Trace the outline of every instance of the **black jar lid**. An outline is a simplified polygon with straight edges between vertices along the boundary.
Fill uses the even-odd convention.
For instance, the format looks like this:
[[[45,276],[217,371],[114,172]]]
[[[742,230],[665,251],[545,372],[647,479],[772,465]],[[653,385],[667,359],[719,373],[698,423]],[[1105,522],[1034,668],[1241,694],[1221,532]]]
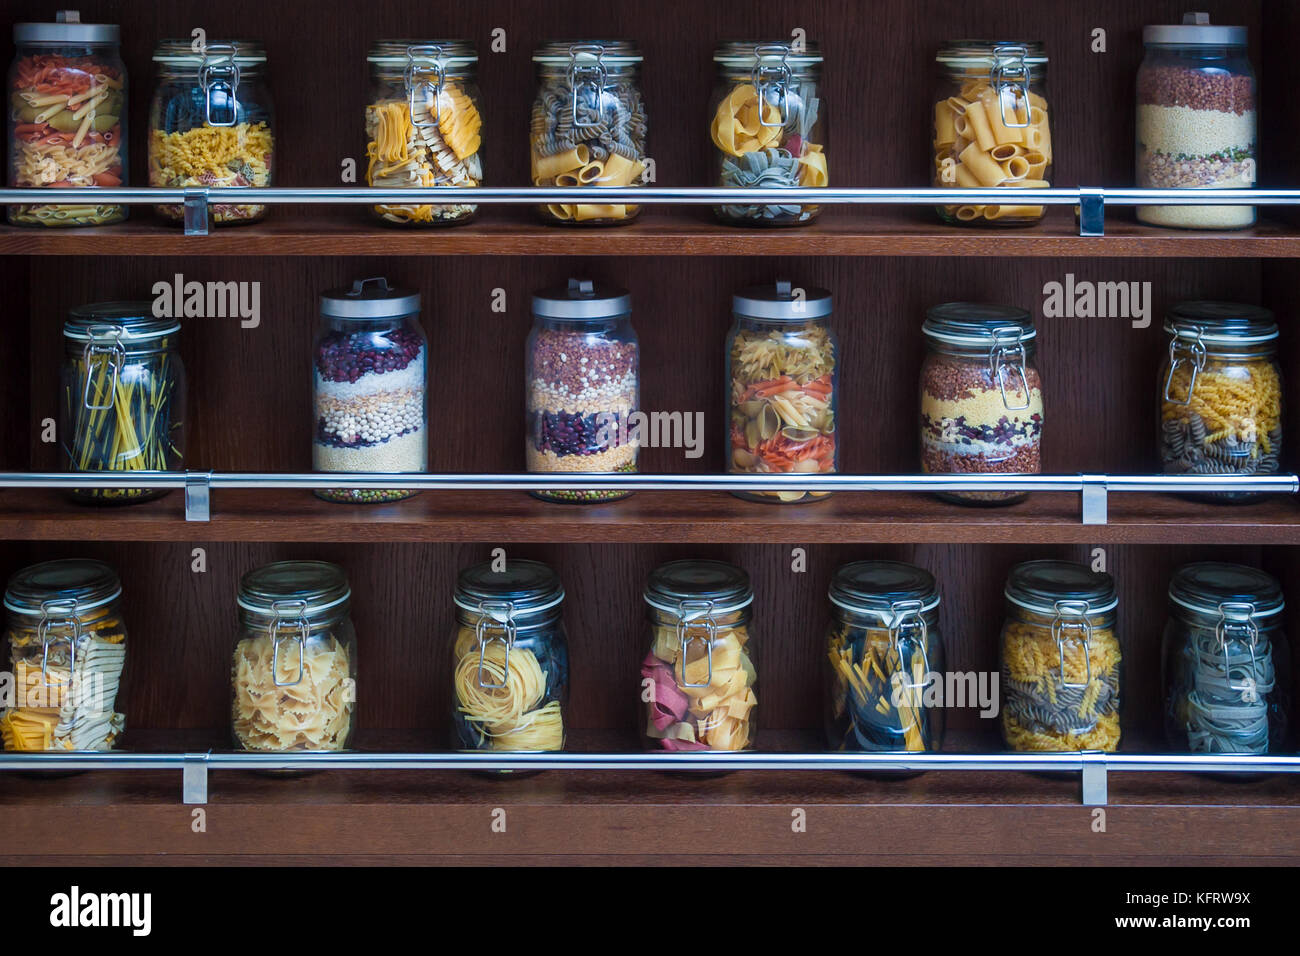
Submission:
[[[45,612],[42,607],[58,601],[61,612],[82,612],[102,606],[120,597],[122,590],[117,574],[110,566],[100,561],[84,559],[62,559],[37,564],[21,569],[10,578],[5,592],[4,605],[8,610],[25,615],[39,615]]]
[[[737,314],[756,319],[786,322],[803,322],[809,319],[826,317],[832,315],[832,296],[829,291],[819,288],[806,288],[796,289],[789,280],[781,279],[772,284],[746,288],[733,296],[733,311]]]
[[[1257,568],[1237,564],[1218,562],[1197,562],[1181,566],[1172,577],[1169,589],[1169,599],[1177,605],[1198,613],[1213,616],[1219,615],[1221,610],[1236,610],[1239,616],[1265,617],[1277,614],[1283,610],[1285,603],[1281,585],[1275,577]],[[1224,608],[1234,604],[1237,608]]]
[[[980,303],[950,302],[934,306],[927,310],[927,316],[922,325],[922,332],[931,340],[953,345],[991,348],[999,344],[1012,345],[1034,339],[1037,333],[1032,316],[1028,311],[1014,306]]]
[[[344,571],[337,565],[321,561],[282,561],[261,566],[244,574],[240,582],[237,600],[239,608],[264,616],[278,615],[285,618],[329,616],[334,619],[345,615],[350,597],[350,588]]]
[[[329,290],[320,296],[320,311],[322,315],[333,318],[366,320],[402,317],[418,313],[420,309],[421,297],[419,293],[411,290],[390,287],[386,278],[382,277],[354,280],[351,288]]]
[[[1185,337],[1198,337],[1207,344],[1252,345],[1278,339],[1279,331],[1273,312],[1260,306],[1218,301],[1189,301],[1176,304],[1167,313],[1164,329],[1168,334]]]
[[[525,617],[555,608],[563,601],[565,594],[559,578],[554,570],[542,562],[523,559],[507,561],[504,571],[495,571],[492,562],[485,562],[464,568],[459,572],[454,600],[458,608],[479,614],[509,605],[509,617]],[[496,612],[493,616],[502,619]]]
[[[1087,602],[1089,614],[1101,613],[1114,609],[1118,602],[1114,579],[1107,573],[1093,571],[1081,564],[1056,560],[1037,560],[1018,564],[1010,572],[1004,593],[1007,600],[1014,604],[1044,615],[1057,614],[1057,602]]]
[[[116,24],[81,23],[79,10],[59,10],[55,22],[32,22],[16,23],[13,28],[13,38],[16,45],[33,43],[42,44],[116,44],[120,42],[120,27]]]
[[[175,318],[156,318],[153,313],[153,303],[148,301],[114,301],[88,304],[71,309],[63,327],[63,334],[66,339],[81,342],[109,342],[120,340],[124,346],[148,342],[177,333],[182,326]]]
[[[532,298],[532,312],[537,317],[573,321],[604,320],[629,314],[631,310],[631,296],[626,290],[593,282],[588,279],[570,278],[566,285],[537,292]]]
[[[864,560],[841,565],[834,573],[828,593],[832,605],[855,612],[890,615],[895,607],[902,602],[920,602],[919,611],[928,611],[937,607],[940,602],[936,581],[929,571],[903,562],[876,560]]]
[[[651,574],[643,596],[647,604],[658,610],[674,614],[681,612],[684,604],[690,605],[700,601],[710,604],[710,613],[719,614],[733,612],[749,605],[754,598],[749,577],[745,570],[727,562],[704,559],[682,559],[661,564]]]

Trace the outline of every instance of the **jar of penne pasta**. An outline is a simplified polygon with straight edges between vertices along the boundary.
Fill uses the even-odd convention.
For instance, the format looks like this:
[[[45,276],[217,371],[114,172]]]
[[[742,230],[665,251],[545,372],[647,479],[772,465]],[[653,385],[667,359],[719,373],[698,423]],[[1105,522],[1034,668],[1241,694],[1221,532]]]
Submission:
[[[240,750],[272,752],[333,751],[347,749],[355,727],[356,687],[356,635],[350,615],[350,587],[341,567],[321,561],[283,561],[256,568],[242,577],[238,593],[239,626],[232,667],[233,706],[232,713],[234,743]]]
[[[482,184],[480,95],[475,78],[477,57],[473,44],[460,40],[380,40],[372,46],[368,59],[371,75],[371,98],[364,114],[367,142],[367,185],[378,188],[475,187]],[[468,221],[478,208],[470,203],[435,204],[384,204],[373,206],[374,214],[387,223],[404,226],[442,225]]]
[[[939,189],[964,188],[1026,190],[1050,187],[1053,154],[1045,80],[1048,59],[1040,42],[964,40],[948,42],[936,56],[940,77],[933,110],[932,184]],[[1025,196],[1011,193],[1005,203],[939,206],[939,214],[946,222],[976,225],[1024,225],[1041,220],[1045,206],[1031,204]]]
[[[267,187],[272,184],[274,119],[266,72],[266,54],[260,43],[248,40],[210,42],[196,50],[191,39],[162,40],[152,56],[157,68],[156,86],[150,108],[149,151],[149,185],[156,187]],[[248,223],[264,218],[268,207],[259,203],[216,203],[210,207],[213,222],[218,225]],[[159,215],[178,223],[184,219],[182,206],[157,206]]]
[[[1251,305],[1217,302],[1188,302],[1173,306],[1163,327],[1169,336],[1168,355],[1159,373],[1160,420],[1159,443],[1164,474],[1267,475],[1280,473],[1283,435],[1283,385],[1277,354],[1278,327],[1271,311]],[[1214,492],[1203,495],[1212,501],[1241,502],[1259,500],[1259,492]]]
[[[126,206],[98,202],[92,189],[127,185],[127,74],[119,53],[118,25],[81,23],[78,11],[60,11],[54,23],[21,23],[14,25],[15,59],[9,74],[10,97],[8,102],[9,186],[17,188],[87,188],[86,201],[74,204],[25,204],[8,207],[8,222],[19,225],[90,226],[120,222],[126,218]]]
[[[565,740],[563,712],[568,692],[568,658],[566,633],[562,617],[564,592],[557,574],[544,563],[528,560],[512,560],[500,570],[491,561],[471,566],[460,571],[455,594],[456,626],[451,640],[453,693],[453,747],[462,750],[488,750],[518,752],[562,751]]]
[[[828,186],[825,131],[826,121],[821,82],[822,55],[815,43],[796,49],[784,42],[733,41],[720,46],[713,57],[719,74],[712,103],[710,132],[719,165],[720,187],[777,189]],[[812,221],[821,210],[814,204],[777,203],[716,206],[713,211],[724,222],[737,225],[795,225]]]
[[[549,41],[534,53],[539,85],[530,123],[531,178],[534,186],[585,187],[639,187],[647,167],[646,139],[647,129],[646,111],[638,83],[642,54],[626,41]],[[548,222],[585,225],[605,225],[629,222],[640,212],[637,205],[602,202],[595,193],[590,203],[557,203],[538,206],[539,215]]]

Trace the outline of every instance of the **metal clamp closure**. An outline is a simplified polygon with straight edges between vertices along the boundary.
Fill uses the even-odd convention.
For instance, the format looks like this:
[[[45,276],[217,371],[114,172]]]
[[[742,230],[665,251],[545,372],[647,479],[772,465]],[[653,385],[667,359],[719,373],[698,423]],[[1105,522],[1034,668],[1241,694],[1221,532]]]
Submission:
[[[1256,650],[1259,636],[1259,629],[1255,618],[1256,606],[1249,602],[1225,602],[1218,605],[1220,617],[1214,629],[1218,648],[1223,654],[1224,673],[1230,690],[1240,692],[1244,695],[1253,695],[1257,693],[1258,675]],[[1242,683],[1233,683],[1233,666],[1228,647],[1231,631],[1238,631],[1242,633],[1249,652],[1250,676],[1244,678]],[[1244,622],[1229,620],[1229,614],[1245,618]],[[1244,701],[1253,702],[1252,696],[1243,696]]]
[[[302,600],[274,601],[271,606],[273,618],[268,630],[273,642],[273,681],[275,686],[294,686],[303,680],[305,665],[305,645],[310,633],[310,626],[305,615],[306,601]],[[298,673],[293,681],[281,681],[279,675],[279,658],[281,646],[285,641],[295,641],[298,645]],[[280,632],[287,627],[295,628],[298,634],[284,638]],[[286,622],[284,619],[292,614],[295,620]]]
[[[1026,62],[1027,50],[1023,45],[1006,45],[995,47],[993,52],[994,64],[989,76],[998,96],[1002,122],[1005,127],[1022,129],[1030,127],[1029,70]],[[1008,100],[1011,107],[1011,115],[1008,119]],[[1020,121],[1020,110],[1023,109],[1024,121]]]
[[[1005,407],[1009,410],[1024,410],[1030,407],[1030,388],[1027,378],[1026,356],[1023,340],[1023,330],[1016,326],[996,328],[993,332],[994,344],[990,354],[990,374],[998,384]],[[1018,374],[1024,394],[1024,404],[1013,405],[1009,399],[1007,381],[1009,372]]]
[[[1193,393],[1198,376],[1206,364],[1206,349],[1203,339],[1204,329],[1196,326],[1192,334],[1179,330],[1169,341],[1169,369],[1164,390],[1164,400],[1171,403],[1185,406],[1191,404]],[[1175,398],[1171,393],[1174,375],[1179,366],[1186,361],[1191,365],[1190,377],[1185,398]],[[1191,344],[1181,348],[1189,339]]]
[[[479,602],[479,618],[476,624],[476,633],[479,655],[476,679],[479,687],[486,689],[503,689],[507,687],[509,678],[509,655],[517,637],[517,627],[514,617],[515,608],[512,601],[486,601]],[[502,676],[500,682],[484,682],[487,645],[498,641],[504,645],[504,657],[502,665]],[[499,631],[498,636],[491,636],[490,631]]]
[[[572,127],[576,129],[588,129],[602,125],[604,92],[608,84],[607,69],[602,59],[606,49],[600,44],[575,44],[569,48],[570,59],[567,71],[567,77],[571,92]],[[578,109],[580,94],[583,99],[590,98],[595,108],[595,119],[591,121],[580,120]],[[579,64],[578,58],[583,55],[595,56],[595,64]]]
[[[907,675],[901,678],[903,688],[909,690],[924,688],[929,682],[930,667],[927,654],[928,626],[923,615],[923,601],[916,599],[891,602],[889,633],[891,647],[898,655],[899,666],[898,675]],[[915,641],[919,648],[923,664],[922,677],[919,682],[910,680],[912,674],[906,669],[902,645],[904,641]],[[919,636],[912,636],[912,632],[919,630]]]
[[[712,685],[713,669],[712,653],[717,631],[717,625],[713,618],[714,601],[708,600],[684,600],[679,603],[677,612],[676,633],[680,650],[682,686],[690,688],[704,688]],[[707,665],[706,681],[700,683],[690,682],[686,673],[688,648],[693,640],[704,642]],[[704,631],[703,636],[692,636],[692,631]]]
[[[416,129],[437,128],[440,124],[441,94],[445,79],[445,71],[442,47],[435,45],[412,45],[407,47],[407,64],[404,71],[404,85],[407,96],[410,121]],[[433,104],[433,123],[417,119],[416,92],[421,88],[431,91]],[[417,64],[417,59],[432,62],[427,65]],[[420,78],[431,75],[432,81]]]
[[[75,662],[76,648],[81,639],[81,623],[77,613],[78,603],[75,598],[45,600],[41,605],[41,617],[36,631],[42,646],[41,677],[43,687],[58,687],[71,685],[74,680],[76,666]],[[62,643],[68,644],[68,679],[51,681],[48,672],[50,647]],[[55,627],[68,629],[71,635],[62,637],[51,637],[49,631]]]
[[[212,44],[205,48],[198,74],[199,84],[204,93],[206,123],[212,127],[232,127],[237,124],[239,108],[237,93],[240,82],[240,70],[235,60],[238,50],[238,44]],[[229,119],[220,121],[213,118],[213,94],[215,90],[224,90],[226,98],[226,104],[229,111]]]
[[[1067,688],[1087,688],[1091,682],[1091,655],[1090,644],[1092,636],[1092,624],[1090,620],[1091,607],[1088,601],[1065,600],[1055,602],[1056,615],[1052,625],[1052,635],[1058,647],[1059,675],[1058,687]],[[1086,673],[1085,681],[1081,683],[1067,681],[1065,675],[1064,648],[1068,629],[1081,631]]]
[[[789,88],[792,81],[792,75],[787,59],[792,51],[787,44],[766,44],[754,47],[755,64],[751,74],[758,100],[758,117],[760,125],[764,127],[782,128],[789,124]],[[769,92],[776,94],[771,99],[778,104],[778,123],[766,122],[764,107],[769,101]],[[779,63],[765,66],[764,59],[779,58]]]
[[[121,370],[125,363],[126,351],[121,339],[125,331],[122,326],[112,325],[96,325],[87,329],[90,339],[83,349],[83,359],[86,378],[83,390],[83,406],[86,410],[95,411],[108,410],[114,407],[117,386]],[[104,360],[111,371],[111,382],[107,390],[107,404],[92,404],[91,389],[94,377],[93,370],[97,364],[95,356],[104,356]]]

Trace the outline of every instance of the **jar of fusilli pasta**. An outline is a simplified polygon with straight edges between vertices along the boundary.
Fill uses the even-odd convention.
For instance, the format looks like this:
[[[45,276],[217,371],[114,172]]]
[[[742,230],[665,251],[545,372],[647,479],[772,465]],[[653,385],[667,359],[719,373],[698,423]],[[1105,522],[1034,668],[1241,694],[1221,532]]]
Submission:
[[[1282,382],[1276,343],[1279,331],[1271,311],[1256,306],[1219,302],[1185,302],[1172,307],[1163,326],[1169,336],[1168,353],[1159,374],[1161,420],[1158,440],[1165,474],[1268,475],[1280,473],[1283,432]],[[1247,492],[1216,492],[1203,495],[1212,500],[1235,502],[1257,500],[1260,494]]]
[[[626,41],[549,41],[534,53],[539,87],[532,111],[530,133],[531,176],[534,186],[585,187],[639,187],[647,174],[646,111],[638,83],[642,54]],[[601,202],[594,195],[591,203],[544,204],[537,208],[544,221],[603,226],[631,221],[640,211],[637,205]]]
[[[241,750],[270,752],[346,750],[356,727],[356,634],[350,615],[350,587],[342,568],[322,561],[283,561],[256,568],[242,577],[237,598],[240,625],[234,652],[232,674],[233,701],[232,716],[234,743]]]
[[[157,81],[150,109],[149,150],[149,185],[156,187],[267,187],[272,184],[274,120],[266,73],[266,54],[260,43],[252,41],[209,42],[196,48],[196,40],[162,40],[152,56],[157,68]],[[265,217],[267,206],[253,203],[218,203],[211,206],[212,221],[217,225],[253,222]],[[158,206],[157,211],[162,217],[177,222],[184,220],[182,206]]]
[[[1115,751],[1120,741],[1121,648],[1115,632],[1117,596],[1112,576],[1068,561],[1041,560],[1019,564],[1010,571],[1005,591],[1007,614],[1000,641],[1002,734],[1007,747],[1016,751]]]
[[[501,565],[490,561],[461,570],[455,591],[456,627],[451,640],[453,687],[453,746],[460,750],[531,751],[556,751],[564,749],[564,711],[568,688],[568,658],[566,633],[562,617],[563,588],[556,573],[544,563],[528,560],[513,560]]]
[[[371,98],[364,114],[367,142],[367,185],[378,188],[475,187],[482,184],[480,95],[476,81],[477,52],[471,43],[461,40],[380,40],[372,46],[368,59],[371,75]],[[406,226],[440,225],[467,221],[474,216],[478,206],[466,203],[440,204],[384,204],[373,206],[374,213],[384,222]]]
[[[1026,194],[1017,195],[1014,191],[1050,188],[1053,149],[1045,84],[1048,60],[1041,42],[964,40],[947,42],[936,56],[939,78],[933,109],[932,142],[932,184],[937,188],[1007,188],[1009,197],[1001,204],[970,203],[941,206],[937,210],[946,223],[1003,226],[1037,223],[1046,207],[1030,204]]]

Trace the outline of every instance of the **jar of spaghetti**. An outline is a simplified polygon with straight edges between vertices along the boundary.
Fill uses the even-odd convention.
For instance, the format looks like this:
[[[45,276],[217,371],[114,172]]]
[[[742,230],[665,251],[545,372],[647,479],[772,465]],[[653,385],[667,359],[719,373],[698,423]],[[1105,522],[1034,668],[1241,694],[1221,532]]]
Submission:
[[[14,225],[91,226],[120,222],[126,218],[126,206],[96,201],[93,189],[128,185],[127,138],[127,74],[119,53],[120,31],[118,25],[81,23],[78,11],[59,11],[55,23],[19,23],[14,26],[15,59],[9,74],[10,99],[8,104],[9,186],[16,188],[87,188],[86,201],[74,204],[33,203],[8,207],[8,221]]]
[[[947,42],[936,55],[939,77],[933,110],[932,183],[936,188],[951,189],[969,188],[1009,190],[1004,204],[960,204],[938,207],[940,218],[951,224],[998,226],[1033,224],[1042,218],[1045,206],[1031,204],[1030,194],[1017,191],[1050,188],[1053,150],[1045,83],[1048,60],[1041,42],[975,40]]]
[[[944,727],[943,706],[933,706],[934,693],[926,694],[936,676],[944,672],[944,651],[938,613],[940,599],[936,583],[929,571],[905,563],[890,561],[857,561],[838,567],[830,585],[831,620],[827,633],[827,671],[825,725],[831,750],[881,752],[926,752],[940,749]]]
[[[356,634],[350,615],[350,586],[341,567],[321,561],[282,561],[257,568],[243,575],[238,590],[239,628],[233,658],[232,678],[233,698],[232,721],[235,746],[242,750],[271,752],[336,751],[347,749],[355,727],[356,689]]]
[[[534,186],[567,187],[633,187],[642,185],[648,159],[646,148],[647,118],[639,84],[641,53],[627,41],[548,41],[534,53],[539,88],[530,116],[530,177]],[[536,207],[545,222],[584,225],[609,225],[630,222],[639,212],[639,205],[602,202],[595,192],[590,203],[549,204]]]
[[[649,749],[673,751],[739,751],[753,749],[756,730],[756,671],[750,627],[753,592],[745,570],[725,562],[710,560],[677,560],[659,566],[652,573],[644,593],[651,643],[641,668],[641,697],[646,703],[645,743]]]
[[[1118,599],[1112,576],[1075,563],[1041,559],[1020,564],[1010,571],[1005,590],[1007,614],[1000,641],[1002,701],[1001,720],[1005,745],[1015,751],[1116,751],[1120,741],[1121,648],[1114,630]]]
[[[823,58],[817,45],[811,42],[798,49],[785,42],[735,41],[722,44],[713,55],[719,77],[711,104],[711,138],[716,151],[720,187],[772,189],[827,186],[826,125],[821,75]],[[780,204],[742,204],[713,207],[720,221],[735,225],[795,225],[812,221],[821,210],[814,204],[784,203]]]
[[[453,747],[464,751],[481,750],[532,752],[563,750],[565,741],[563,711],[567,702],[569,670],[566,633],[562,617],[564,592],[557,574],[544,563],[528,560],[514,560],[499,569],[490,561],[461,570],[455,591],[456,627],[451,641],[454,708],[453,719]]]
[[[149,185],[156,187],[267,187],[273,184],[274,124],[272,104],[267,84],[266,55],[260,43],[247,40],[210,42],[196,50],[194,40],[162,40],[152,56],[158,73],[150,110],[149,149]],[[213,222],[218,225],[253,222],[266,216],[267,206],[253,203],[216,203],[210,207]],[[183,206],[158,206],[157,211],[164,219],[183,222]]]
[[[1271,311],[1256,306],[1219,302],[1186,302],[1172,307],[1163,326],[1169,337],[1168,356],[1160,371],[1160,449],[1164,474],[1269,475],[1282,471],[1283,407],[1281,371],[1277,356],[1278,327]],[[1247,492],[1220,492],[1203,495],[1211,500],[1238,502],[1257,500],[1260,494]]]
[[[1278,581],[1270,574],[1248,566],[1201,561],[1178,568],[1169,586],[1169,616],[1164,632],[1165,729],[1169,745],[1180,752],[1262,754],[1287,752],[1291,673],[1289,647],[1283,628],[1284,597]]]
[[[378,188],[475,187],[482,184],[480,96],[475,76],[478,59],[473,44],[462,40],[377,40],[368,57],[371,77],[370,101],[364,113],[367,142],[367,185]],[[380,221],[401,226],[445,225],[470,220],[478,206],[465,203],[444,204],[384,204],[371,207]]]
[[[8,582],[4,598],[7,620],[8,669],[13,679],[12,693],[0,716],[0,738],[6,751],[107,751],[118,747],[125,728],[125,707],[121,691],[127,638],[120,605],[122,590],[117,575],[108,565],[92,560],[69,559],[45,562],[19,570]]]
[[[727,339],[728,420],[728,471],[733,474],[832,474],[837,468],[838,345],[830,324],[833,297],[827,290],[795,288],[783,279],[770,286],[753,287],[733,296],[734,323]],[[828,491],[738,491],[735,495],[752,500],[792,503],[827,497]]]

